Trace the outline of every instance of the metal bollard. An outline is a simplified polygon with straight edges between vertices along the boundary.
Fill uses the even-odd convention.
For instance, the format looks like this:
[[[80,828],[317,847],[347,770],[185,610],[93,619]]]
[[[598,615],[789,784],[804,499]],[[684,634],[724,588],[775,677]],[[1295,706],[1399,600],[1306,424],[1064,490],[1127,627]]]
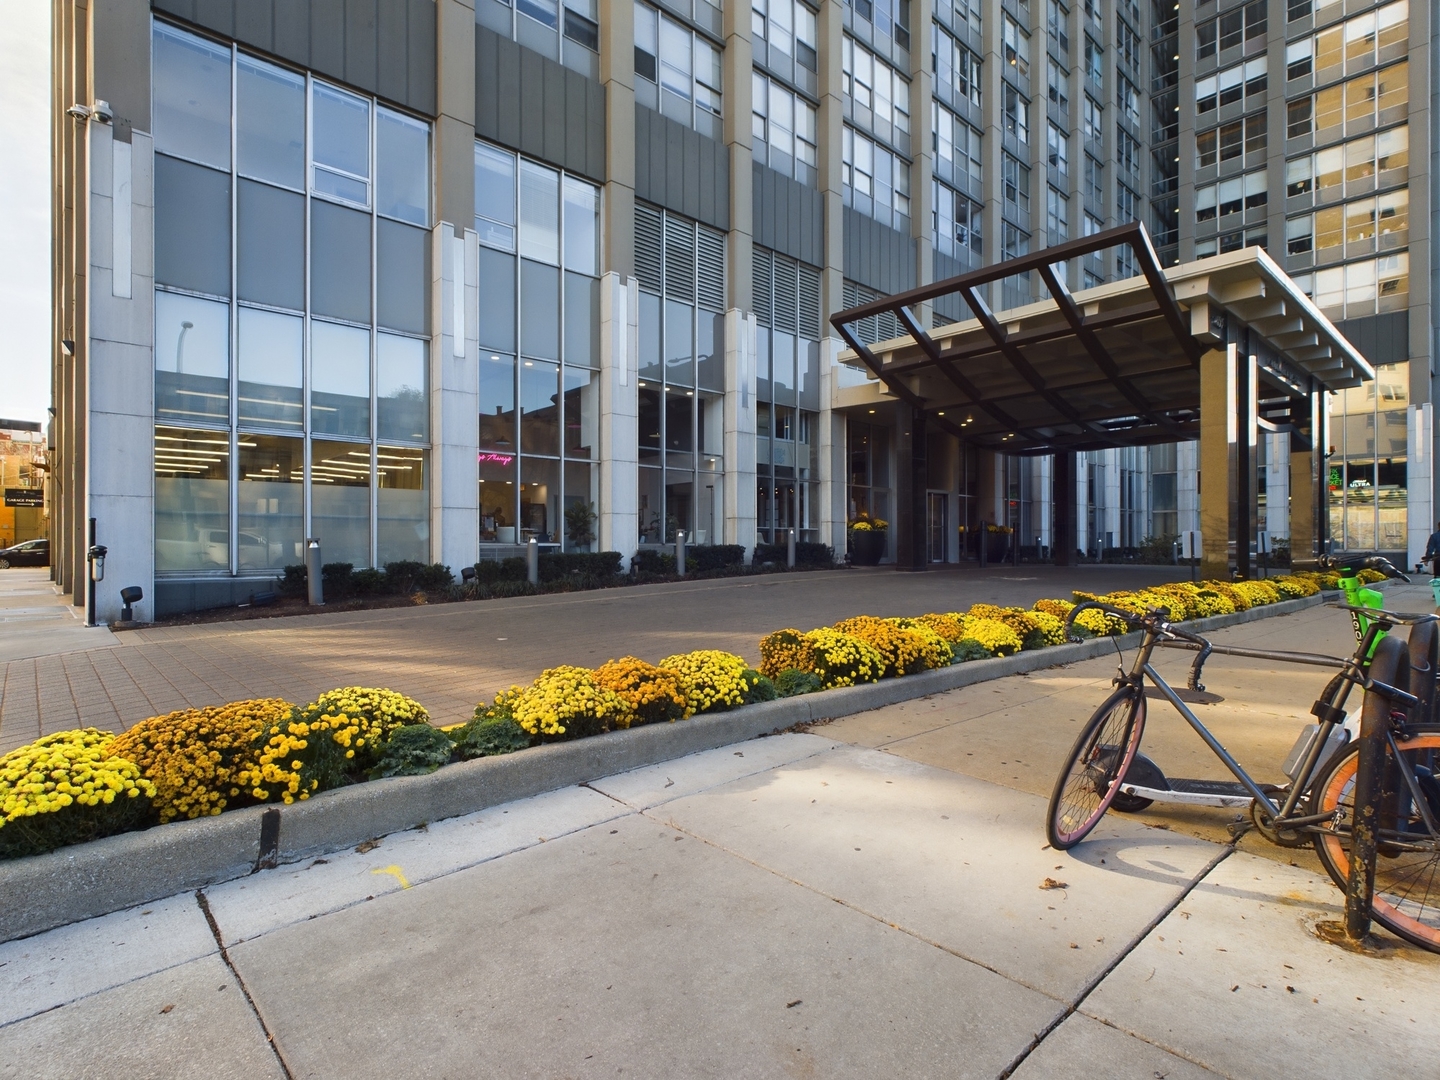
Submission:
[[[675,551],[676,571],[679,576],[685,576],[686,568],[686,538],[684,530],[676,530]]]
[[[788,530],[787,535],[787,568],[794,569],[796,565],[796,538],[795,531],[793,528]]]
[[[538,587],[539,581],[539,551],[537,539],[531,536],[527,544],[527,578],[530,584]]]
[[[305,561],[308,590],[308,603],[312,606],[324,606],[323,589],[321,544],[319,538],[307,538],[306,543]]]

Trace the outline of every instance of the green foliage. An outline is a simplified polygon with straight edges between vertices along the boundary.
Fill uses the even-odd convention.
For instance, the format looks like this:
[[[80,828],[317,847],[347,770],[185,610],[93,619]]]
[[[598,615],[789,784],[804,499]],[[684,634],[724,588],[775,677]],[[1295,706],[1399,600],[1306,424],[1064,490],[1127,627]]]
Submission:
[[[288,565],[284,568],[283,576],[278,583],[278,590],[284,597],[304,597],[307,593],[307,583],[308,579],[306,568],[302,563],[297,565]]]
[[[670,575],[676,573],[676,563],[674,555],[654,549],[640,549],[631,559],[632,570],[638,574],[655,574]]]
[[[989,658],[994,654],[978,641],[972,638],[966,638],[961,640],[954,645],[954,663]]]
[[[511,580],[501,580],[490,586],[491,595],[496,598],[504,598],[533,595],[538,591],[536,587],[530,584],[528,580],[515,581]]]
[[[597,517],[591,504],[584,502],[576,502],[565,508],[564,513],[566,533],[569,542],[577,546],[586,546],[596,539],[593,527]]]
[[[749,685],[749,689],[744,694],[744,704],[750,704],[774,700],[779,696],[776,685],[766,676],[756,670],[747,668],[742,676]]]
[[[699,545],[687,550],[687,568],[693,559],[697,572],[706,572],[744,565],[746,549],[741,545]]]
[[[622,572],[622,556],[617,552],[542,552],[539,556],[539,577],[542,584],[573,577],[612,578]]]
[[[329,600],[349,597],[353,591],[353,564],[339,562],[322,565],[322,585],[325,598]]]
[[[501,694],[491,706],[483,703],[477,706],[472,720],[465,724],[447,729],[444,733],[454,744],[456,755],[462,760],[501,755],[527,748],[539,741],[527,734],[514,719],[509,694]]]
[[[387,591],[388,582],[386,573],[372,568],[352,572],[351,579],[351,584],[356,596],[370,596],[382,594]]]
[[[813,542],[796,542],[796,565],[810,567],[826,567],[834,565],[833,549],[827,545]],[[788,557],[787,546],[784,542],[775,544],[756,544],[753,561],[758,564],[770,563],[784,567]]]
[[[821,679],[813,673],[793,668],[789,668],[780,672],[773,682],[778,696],[785,698],[816,692],[824,688]]]
[[[444,733],[427,723],[402,726],[394,731],[384,746],[377,764],[370,772],[371,779],[398,776],[421,775],[430,773],[450,762],[455,748],[450,738]]]
[[[476,582],[487,585],[491,585],[502,581],[523,582],[527,580],[527,568],[525,558],[513,557],[502,560],[485,560],[475,564]]]

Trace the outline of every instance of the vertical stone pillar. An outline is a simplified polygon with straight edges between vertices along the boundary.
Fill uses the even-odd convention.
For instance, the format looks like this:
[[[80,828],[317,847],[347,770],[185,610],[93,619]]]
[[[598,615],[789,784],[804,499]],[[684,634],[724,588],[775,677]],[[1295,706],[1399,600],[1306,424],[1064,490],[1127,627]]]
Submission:
[[[430,384],[431,462],[430,490],[431,558],[450,567],[458,575],[461,568],[474,563],[478,555],[479,527],[478,494],[478,411],[479,343],[478,236],[472,227],[460,230],[443,220],[432,231],[432,258]]]
[[[435,158],[436,220],[450,223],[457,237],[474,221],[475,65],[475,19],[474,0],[436,0],[437,115],[434,128]],[[478,501],[478,485],[474,497]]]
[[[821,540],[831,545],[839,559],[847,549],[848,502],[846,496],[846,419],[833,408],[840,380],[835,359],[845,347],[843,340],[834,335],[829,318],[843,309],[843,101],[842,50],[844,6],[841,0],[821,0],[817,21],[818,85],[820,104],[817,114],[817,185],[823,200],[823,242],[824,262],[821,287],[821,410],[818,418],[820,450],[818,468]]]
[[[896,459],[896,511],[895,515],[896,569],[920,572],[928,568],[926,545],[926,493],[928,485],[927,453],[928,449],[926,413],[903,402],[897,402],[894,408]]]
[[[756,340],[758,325],[755,316],[733,308],[725,316],[725,344],[724,451],[726,468],[724,481],[725,543],[745,546],[749,558],[757,539],[756,391]]]
[[[729,154],[730,230],[727,235],[726,290],[728,306],[747,313],[753,308],[753,211],[752,84],[753,58],[750,30],[751,12],[744,4],[730,3],[723,8],[723,27],[726,43],[722,61],[725,91],[722,135]]]
[[[1297,450],[1292,442],[1289,460],[1289,506],[1288,527],[1292,559],[1296,562],[1312,558],[1315,553],[1315,464],[1324,457],[1312,449]]]
[[[634,275],[635,136],[634,53],[634,6],[632,0],[600,0],[600,80],[605,89],[606,180],[602,202],[601,270],[617,272],[623,280]]]
[[[1430,402],[1407,407],[1407,490],[1408,494],[1407,517],[1407,564],[1411,568],[1421,562],[1435,518],[1433,511],[1434,453],[1433,407]]]
[[[934,144],[931,135],[931,103],[933,99],[933,75],[930,43],[927,39],[933,23],[934,0],[911,0],[910,11],[912,33],[910,55],[910,97],[909,106],[911,121],[911,236],[915,244],[915,282],[918,287],[934,282],[933,195]],[[921,326],[928,329],[932,323],[933,303],[927,302],[916,307],[915,314]]]
[[[598,506],[598,537],[601,550],[618,551],[626,560],[638,550],[639,536],[638,505],[638,283],[611,270],[602,274],[600,294],[601,318],[600,334],[601,356],[599,440],[600,458],[600,478]]]
[[[1256,441],[1257,435],[1256,422],[1258,381],[1255,357],[1249,351],[1249,336],[1247,330],[1237,355],[1233,414],[1236,426],[1233,448],[1234,465],[1231,510],[1231,529],[1235,545],[1234,556],[1237,575],[1242,579],[1249,579],[1253,573],[1252,543],[1255,538]]]
[[[1200,360],[1200,435],[1198,487],[1203,553],[1200,570],[1203,577],[1229,580],[1229,557],[1232,451],[1238,425],[1234,412],[1237,353],[1235,344],[1221,349],[1207,351]]]
[[[835,337],[824,337],[820,346],[820,384],[821,410],[818,420],[818,507],[821,541],[831,546],[838,559],[843,559],[847,546],[848,503],[846,492],[848,469],[846,458],[846,417],[831,407],[838,390],[839,368],[836,359],[844,343]]]
[[[1079,543],[1077,528],[1077,456],[1074,452],[1062,451],[1053,456],[1053,509],[1051,543],[1053,559],[1056,565],[1069,566],[1074,564]]]

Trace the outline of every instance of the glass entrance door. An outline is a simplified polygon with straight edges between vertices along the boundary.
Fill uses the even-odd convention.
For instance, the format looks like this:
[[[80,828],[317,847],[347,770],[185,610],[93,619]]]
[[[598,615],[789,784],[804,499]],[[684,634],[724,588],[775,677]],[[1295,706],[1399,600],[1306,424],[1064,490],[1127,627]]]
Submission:
[[[948,517],[948,499],[945,493],[929,492],[927,496],[927,540],[928,560],[933,563],[942,563],[947,561]]]

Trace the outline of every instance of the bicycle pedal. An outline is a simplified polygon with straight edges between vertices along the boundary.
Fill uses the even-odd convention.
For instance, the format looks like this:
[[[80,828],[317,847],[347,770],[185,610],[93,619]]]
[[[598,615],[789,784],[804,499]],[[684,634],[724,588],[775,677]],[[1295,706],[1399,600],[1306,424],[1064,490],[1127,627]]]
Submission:
[[[1242,818],[1238,818],[1227,824],[1226,828],[1231,838],[1232,842],[1237,841],[1248,832],[1255,828],[1254,823],[1248,819]]]

